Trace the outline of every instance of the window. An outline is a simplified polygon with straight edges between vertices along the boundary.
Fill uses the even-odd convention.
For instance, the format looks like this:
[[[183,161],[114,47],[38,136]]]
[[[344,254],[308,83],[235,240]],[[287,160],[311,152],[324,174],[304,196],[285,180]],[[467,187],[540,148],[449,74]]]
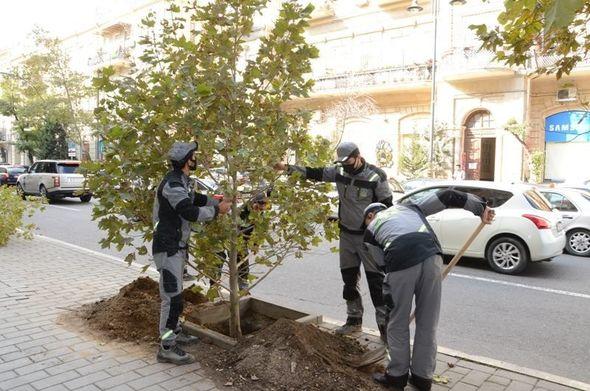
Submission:
[[[31,174],[32,173],[36,173],[37,171],[40,167],[40,163],[34,163],[30,169]]]
[[[542,192],[543,196],[548,200],[553,207],[560,211],[565,212],[577,212],[577,208],[575,206],[568,198],[561,194],[552,192]]]
[[[479,111],[474,113],[470,116],[466,122],[466,127],[469,129],[492,128],[492,121],[490,113],[487,111]]]
[[[45,163],[44,172],[49,173],[57,173],[56,166],[55,168],[55,163],[50,162],[46,162],[48,163]]]
[[[532,207],[539,210],[548,211],[552,211],[552,207],[547,202],[542,195],[535,190],[529,190],[523,193],[525,198]]]
[[[26,169],[23,167],[18,167],[14,168],[9,168],[7,169],[8,173],[12,175],[17,174],[21,174],[26,172]]]
[[[57,172],[61,174],[68,174],[79,173],[79,164],[77,163],[58,163],[57,166]]]
[[[458,187],[457,190],[469,193],[479,197],[486,201],[488,206],[492,208],[496,208],[502,205],[508,201],[513,195],[511,192],[494,189],[484,188],[478,188]]]
[[[446,189],[443,187],[435,187],[433,188],[429,188],[413,194],[403,198],[400,202],[400,204],[405,205],[415,203],[424,198],[434,193],[439,190]]]

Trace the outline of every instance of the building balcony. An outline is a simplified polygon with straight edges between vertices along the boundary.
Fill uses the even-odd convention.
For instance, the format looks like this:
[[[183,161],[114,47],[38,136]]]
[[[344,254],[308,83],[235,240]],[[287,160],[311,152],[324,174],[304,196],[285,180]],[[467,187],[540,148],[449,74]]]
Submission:
[[[396,90],[403,90],[426,89],[430,88],[431,72],[431,66],[427,64],[420,64],[408,66],[394,66],[371,70],[356,71],[343,74],[333,75],[327,75],[316,78],[312,94],[313,97],[324,95],[335,95],[351,93],[367,93],[384,92]]]
[[[119,35],[125,35],[129,33],[131,29],[131,25],[128,23],[120,22],[116,22],[105,27],[100,30],[100,34],[104,37],[111,37]]]
[[[321,24],[328,22],[335,17],[335,11],[332,2],[328,0],[321,0],[313,3],[314,7],[315,7],[310,16],[310,20],[309,22],[311,26]]]
[[[559,60],[559,56],[542,56],[533,54],[528,60],[527,65],[527,69],[531,72],[533,72],[540,68],[550,68],[556,65],[557,61]],[[590,74],[590,58],[583,58],[583,60],[577,63],[570,73],[574,74]]]
[[[110,52],[106,52],[102,49],[98,51],[96,55],[88,59],[88,65],[92,67],[105,67],[111,65],[115,67],[125,67],[130,66],[131,62],[131,49],[121,46],[116,49]]]
[[[501,78],[515,75],[515,69],[494,59],[495,53],[485,50],[480,50],[475,47],[466,47],[464,48],[453,48],[443,53],[440,60],[438,69],[443,80],[450,81],[456,81],[472,79]]]

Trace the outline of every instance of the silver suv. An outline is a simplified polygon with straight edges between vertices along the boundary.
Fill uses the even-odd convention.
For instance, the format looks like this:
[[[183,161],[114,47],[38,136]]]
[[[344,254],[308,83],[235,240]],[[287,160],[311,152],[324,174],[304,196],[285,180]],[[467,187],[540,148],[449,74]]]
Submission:
[[[79,197],[82,202],[90,202],[92,195],[84,186],[85,178],[80,172],[80,162],[72,160],[39,160],[32,165],[27,173],[20,175],[17,181],[17,190],[23,199],[28,195],[39,195],[47,199],[48,202],[65,197]]]

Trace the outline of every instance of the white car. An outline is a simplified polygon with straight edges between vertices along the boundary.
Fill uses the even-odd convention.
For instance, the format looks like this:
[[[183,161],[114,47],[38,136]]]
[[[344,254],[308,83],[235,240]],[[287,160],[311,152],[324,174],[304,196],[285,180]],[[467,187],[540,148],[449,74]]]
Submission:
[[[569,254],[579,256],[590,256],[590,193],[574,189],[558,188],[541,188],[539,190],[556,210],[562,215],[565,224],[566,240],[566,244],[565,249]]]
[[[442,181],[414,191],[401,198],[398,203],[411,203],[440,189],[450,188],[474,194],[485,199],[490,207],[495,209],[496,217],[494,223],[483,228],[464,256],[486,259],[493,271],[506,274],[517,274],[523,271],[529,262],[548,260],[563,253],[565,242],[565,235],[562,219],[559,213],[553,211],[548,202],[535,188],[529,185],[514,185],[483,181]],[[441,244],[444,255],[455,255],[480,222],[480,218],[463,209],[447,209],[436,214],[427,217]]]
[[[85,178],[80,172],[80,162],[72,160],[39,160],[32,165],[26,174],[20,175],[16,182],[17,191],[23,199],[28,195],[38,195],[45,198],[49,202],[66,197],[79,197],[81,201],[85,203],[91,201],[92,195],[85,185]]]

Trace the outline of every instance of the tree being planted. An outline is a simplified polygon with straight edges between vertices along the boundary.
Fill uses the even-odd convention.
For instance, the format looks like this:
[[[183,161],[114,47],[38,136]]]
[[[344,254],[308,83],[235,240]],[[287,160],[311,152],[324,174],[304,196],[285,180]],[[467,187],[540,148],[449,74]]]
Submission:
[[[306,97],[313,83],[303,77],[311,71],[310,60],[317,56],[317,50],[305,42],[303,34],[313,7],[303,7],[292,1],[283,3],[272,30],[258,41],[259,47],[255,58],[245,59],[245,50],[253,31],[253,18],[265,10],[266,0],[217,0],[205,5],[170,6],[168,18],[159,22],[152,13],[141,22],[149,33],[139,42],[144,52],[132,77],[113,78],[113,69],[106,68],[95,83],[106,95],[96,113],[105,131],[105,162],[88,164],[91,173],[90,186],[99,200],[92,214],[107,235],[102,241],[102,246],[130,247],[128,262],[148,252],[145,242],[152,240],[153,230],[151,217],[155,188],[167,170],[166,154],[173,142],[196,140],[199,144],[199,166],[197,176],[215,181],[226,198],[237,200],[228,215],[204,226],[195,224],[189,250],[200,278],[217,281],[210,293],[220,286],[229,289],[231,306],[230,332],[233,337],[241,337],[239,313],[238,257],[249,249],[253,253],[249,260],[263,273],[250,288],[263,279],[289,256],[301,257],[303,251],[320,242],[322,230],[329,237],[334,237],[335,227],[326,221],[331,209],[324,195],[327,187],[299,182],[297,177],[278,177],[272,166],[290,152],[304,165],[325,165],[331,158],[327,141],[311,139],[307,133],[308,114],[300,112],[288,112],[281,109],[284,102],[295,97]],[[269,207],[261,213],[250,213],[249,220],[256,227],[247,241],[242,234],[244,223],[240,207],[272,188]],[[225,257],[219,254],[226,254],[228,266],[227,278],[217,277]],[[249,193],[241,192],[242,178],[247,178]]]

